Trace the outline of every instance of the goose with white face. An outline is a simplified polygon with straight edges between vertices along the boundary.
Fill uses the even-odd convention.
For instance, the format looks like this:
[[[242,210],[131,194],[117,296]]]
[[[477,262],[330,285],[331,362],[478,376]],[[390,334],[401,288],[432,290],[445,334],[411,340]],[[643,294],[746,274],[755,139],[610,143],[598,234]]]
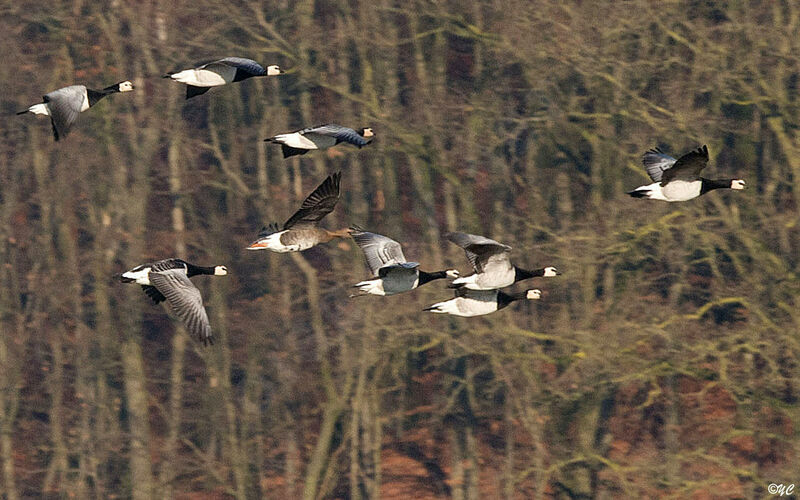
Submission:
[[[419,263],[407,261],[405,257],[400,243],[384,235],[365,231],[355,226],[350,228],[350,235],[363,252],[371,273],[374,278],[357,283],[353,286],[358,289],[358,293],[350,295],[352,297],[370,295],[388,296],[410,291],[434,280],[450,278],[456,278],[460,275],[456,269],[433,272],[427,272],[419,269]]]
[[[737,179],[709,179],[700,176],[700,172],[705,168],[709,160],[708,149],[705,145],[676,159],[666,154],[658,148],[649,149],[642,157],[642,162],[648,175],[654,183],[641,186],[627,193],[634,198],[643,198],[671,202],[681,202],[693,199],[717,189],[741,190],[745,188],[745,180]]]

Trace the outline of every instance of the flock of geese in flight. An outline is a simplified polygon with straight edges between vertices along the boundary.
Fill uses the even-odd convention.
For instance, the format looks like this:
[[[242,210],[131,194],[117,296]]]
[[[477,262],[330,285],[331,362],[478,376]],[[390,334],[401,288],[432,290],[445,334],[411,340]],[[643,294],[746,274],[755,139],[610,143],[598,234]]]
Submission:
[[[484,315],[500,310],[517,300],[541,298],[540,289],[530,289],[517,293],[505,293],[500,289],[534,277],[553,277],[560,274],[553,265],[530,271],[513,265],[510,256],[512,247],[486,237],[460,232],[448,233],[446,238],[464,250],[474,272],[463,277],[456,269],[428,272],[421,270],[419,262],[407,261],[400,243],[386,236],[364,230],[357,226],[332,231],[319,226],[319,222],[334,209],[339,198],[341,171],[327,177],[303,202],[300,207],[282,226],[272,223],[264,227],[247,249],[282,253],[302,251],[335,238],[352,238],[364,254],[372,278],[354,284],[356,291],[351,297],[370,295],[388,296],[408,292],[434,280],[453,279],[447,286],[454,289],[454,297],[427,307],[425,311],[468,317]],[[205,344],[213,344],[214,338],[200,292],[189,278],[199,275],[227,275],[227,268],[221,265],[208,267],[195,265],[178,258],[170,258],[137,266],[119,275],[121,282],[139,284],[155,305],[166,301],[188,330]],[[652,182],[627,193],[632,197],[674,202],[687,201],[716,189],[744,190],[745,181],[740,179],[707,179],[699,175],[710,159],[705,145],[676,159],[655,148],[647,151],[642,159],[646,171]],[[82,85],[72,85],[45,94],[42,101],[18,113],[42,114],[50,117],[55,141],[65,138],[79,115],[110,94],[132,91],[135,87],[129,80],[95,91]],[[187,85],[186,100],[202,94],[211,88],[260,76],[276,76],[283,73],[277,65],[264,67],[249,58],[227,57],[163,76]],[[348,143],[360,148],[369,144],[375,136],[371,128],[354,129],[334,124],[325,124],[276,135],[264,141],[280,145],[285,158]]]

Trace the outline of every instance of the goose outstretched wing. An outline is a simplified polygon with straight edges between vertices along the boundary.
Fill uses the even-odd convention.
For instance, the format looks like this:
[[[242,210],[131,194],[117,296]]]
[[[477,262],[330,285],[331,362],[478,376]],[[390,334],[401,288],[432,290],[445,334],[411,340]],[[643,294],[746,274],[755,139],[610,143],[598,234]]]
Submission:
[[[176,269],[164,270],[166,271],[152,272],[148,276],[153,286],[166,298],[175,314],[179,317],[191,334],[195,335],[205,344],[213,344],[213,337],[210,324],[200,292],[187,276],[184,270]]]
[[[673,180],[694,180],[698,179],[700,173],[706,166],[709,160],[708,150],[706,145],[703,146],[684,155],[679,158],[672,167],[664,171],[661,181],[662,186]]]
[[[459,232],[454,232],[446,235],[448,240],[463,248],[467,257],[474,269],[476,273],[486,272],[489,268],[497,266],[510,267],[509,253],[512,247],[500,243],[494,240],[482,236]]]
[[[56,140],[66,136],[79,115],[81,111],[86,93],[86,88],[81,85],[73,85],[56,90],[48,93],[43,96],[43,100],[48,106],[55,139]]]
[[[224,66],[229,67],[233,67],[240,71],[245,72],[253,76],[262,76],[266,74],[266,70],[261,65],[255,61],[247,58],[231,57],[227,57],[204,64],[200,68],[213,71],[215,67]]]
[[[339,192],[341,172],[337,172],[324,180],[304,201],[300,209],[289,218],[284,225],[284,229],[288,229],[295,226],[313,226],[333,210],[339,198]]]
[[[670,168],[676,163],[676,159],[664,153],[658,148],[653,148],[643,154],[642,161],[647,173],[653,182],[660,182],[664,171]]]
[[[388,237],[375,233],[364,231],[354,226],[351,230],[351,235],[356,243],[364,253],[367,264],[373,276],[378,276],[378,273],[381,268],[407,262],[402,250],[402,246],[396,241]]]
[[[334,138],[338,142],[346,142],[361,147],[366,145],[370,142],[353,129],[335,124],[327,124],[318,126],[305,128],[299,131],[300,134],[307,136],[315,134]]]

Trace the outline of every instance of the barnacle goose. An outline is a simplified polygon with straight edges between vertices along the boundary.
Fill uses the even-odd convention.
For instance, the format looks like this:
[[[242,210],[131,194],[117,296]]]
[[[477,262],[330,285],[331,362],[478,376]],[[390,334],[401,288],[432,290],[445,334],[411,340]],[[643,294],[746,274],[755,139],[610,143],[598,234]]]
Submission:
[[[263,141],[281,144],[284,158],[305,154],[311,150],[326,149],[343,142],[352,144],[360,148],[369,144],[374,136],[372,128],[362,128],[357,131],[351,128],[335,124],[327,124],[301,129],[290,133],[280,134],[266,139]]]
[[[741,179],[720,179],[714,180],[700,177],[700,173],[707,165],[709,158],[707,146],[703,146],[682,156],[677,160],[656,148],[647,151],[643,156],[642,161],[649,176],[654,183],[641,186],[626,194],[636,198],[646,198],[670,202],[677,202],[690,200],[698,197],[712,190],[723,188],[737,190],[745,189],[745,181]]]
[[[523,292],[508,294],[498,290],[474,290],[466,288],[455,289],[455,298],[432,305],[422,310],[437,313],[442,313],[465,317],[471,317],[490,314],[506,307],[515,301],[524,299],[535,300],[541,298],[541,291],[537,289],[528,290]]]
[[[209,320],[205,310],[200,292],[188,278],[201,274],[218,276],[227,274],[227,268],[221,265],[208,267],[194,265],[180,259],[170,258],[137,266],[120,275],[120,280],[124,283],[136,283],[141,285],[145,293],[157,304],[166,299],[175,313],[183,322],[190,333],[198,336],[205,345],[214,343]]]
[[[365,231],[354,225],[350,232],[354,240],[364,253],[367,264],[374,278],[357,283],[353,286],[359,289],[359,293],[350,296],[352,297],[370,294],[387,296],[410,291],[431,281],[446,278],[456,278],[460,275],[456,269],[433,272],[426,272],[419,269],[419,263],[407,261],[403,253],[402,246],[397,241],[379,234]]]
[[[43,95],[43,103],[34,104],[25,110],[16,113],[20,115],[29,112],[35,114],[40,114],[50,116],[54,137],[57,142],[67,135],[80,113],[87,110],[107,95],[115,93],[132,91],[134,87],[130,81],[123,81],[100,90],[90,89],[83,85],[74,85],[61,88]]]
[[[465,287],[474,290],[490,290],[508,286],[516,282],[535,277],[553,277],[560,274],[555,267],[550,266],[534,270],[527,270],[516,266],[511,263],[509,256],[511,247],[485,237],[461,232],[454,232],[446,235],[447,239],[464,249],[467,257],[473,267],[475,273],[468,276],[457,278],[448,286],[455,288]]]
[[[252,77],[263,76],[275,76],[283,73],[277,65],[268,66],[265,70],[259,63],[250,59],[237,57],[228,57],[199,65],[197,67],[168,73],[163,76],[187,85],[186,99],[205,93],[212,87],[219,86],[234,82],[238,82]]]

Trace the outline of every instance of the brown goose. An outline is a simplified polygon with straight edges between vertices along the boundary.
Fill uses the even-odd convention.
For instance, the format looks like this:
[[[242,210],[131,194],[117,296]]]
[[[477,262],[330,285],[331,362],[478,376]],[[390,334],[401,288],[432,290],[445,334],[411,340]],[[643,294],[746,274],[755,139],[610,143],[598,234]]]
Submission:
[[[327,242],[336,237],[348,237],[350,233],[348,228],[332,231],[318,227],[318,222],[333,210],[339,198],[341,171],[330,176],[305,199],[299,210],[287,220],[282,229],[274,222],[262,228],[257,239],[246,248],[250,250],[261,250],[266,249],[280,253],[306,250],[318,244]]]

